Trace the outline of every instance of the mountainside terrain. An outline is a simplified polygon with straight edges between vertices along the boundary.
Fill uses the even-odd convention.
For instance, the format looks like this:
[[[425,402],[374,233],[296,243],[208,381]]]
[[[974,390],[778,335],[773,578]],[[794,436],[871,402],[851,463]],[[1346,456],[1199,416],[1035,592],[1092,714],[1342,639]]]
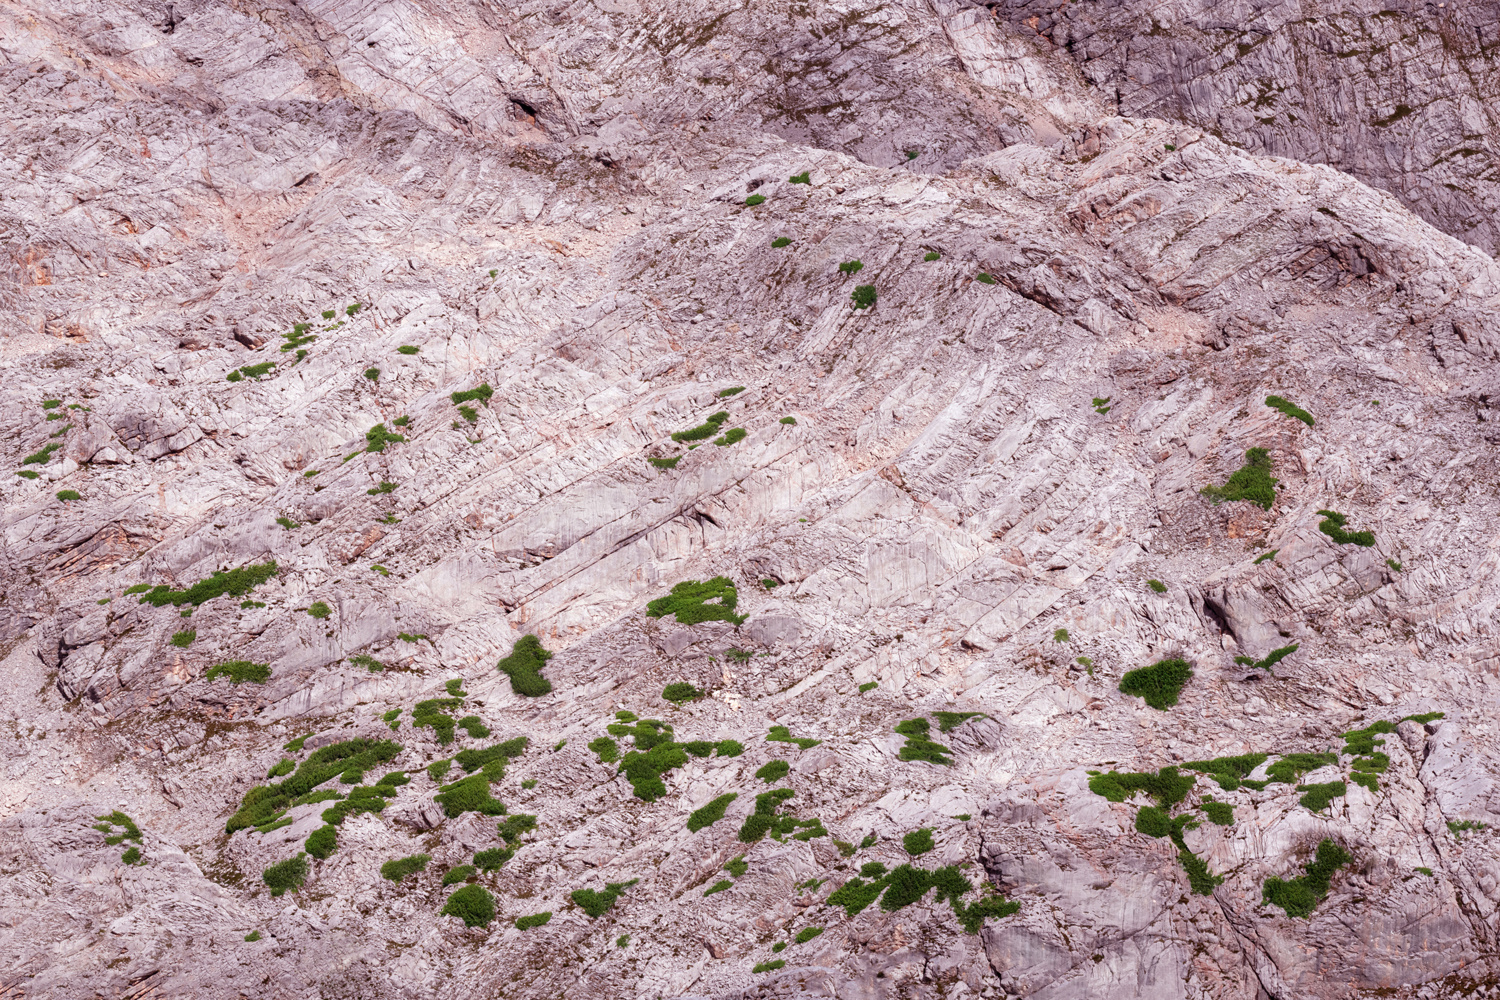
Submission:
[[[1437,116],[1390,123],[1401,169],[1327,155],[1327,129],[1255,131],[1224,111],[1238,71],[1189,52],[1219,37],[1200,4],[1123,6],[923,3],[695,7],[674,3],[56,3],[2,6],[0,438],[10,470],[1,481],[0,995],[38,997],[783,997],[1301,998],[1500,996],[1500,644],[1500,265],[1494,260],[1492,166],[1449,199],[1412,188],[1450,134]],[[1479,27],[1463,86],[1434,74],[1430,115],[1492,114],[1488,4],[1448,16]],[[1265,50],[1302,65],[1304,29],[1268,5]],[[1346,5],[1316,14],[1393,32],[1408,22]]]

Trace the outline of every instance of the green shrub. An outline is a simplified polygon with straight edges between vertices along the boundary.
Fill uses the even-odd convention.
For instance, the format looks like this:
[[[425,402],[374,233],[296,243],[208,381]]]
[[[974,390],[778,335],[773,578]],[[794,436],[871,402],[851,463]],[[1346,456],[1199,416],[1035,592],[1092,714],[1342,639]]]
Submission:
[[[862,262],[858,259],[844,262],[839,265],[838,269],[842,274],[850,276],[858,273],[864,266]]]
[[[320,470],[314,470],[308,470],[303,473],[304,478],[309,478],[314,477],[320,474]]]
[[[637,878],[624,883],[608,883],[603,891],[588,889],[575,890],[571,894],[571,898],[590,918],[598,918],[610,909],[619,895],[639,881]]]
[[[253,942],[261,940],[261,933],[257,930],[245,935],[244,940],[247,942]]]
[[[478,416],[478,412],[475,408],[463,405],[460,405],[458,408],[462,417],[471,425],[477,424]],[[455,430],[461,426],[455,421],[452,426]]]
[[[872,681],[859,684],[858,691],[860,694],[864,694],[878,687],[878,682]]]
[[[1269,511],[1275,500],[1275,488],[1279,480],[1271,476],[1272,462],[1266,448],[1252,448],[1246,451],[1246,464],[1232,474],[1223,487],[1204,487],[1199,493],[1214,498],[1215,503],[1226,500],[1231,501],[1245,500],[1256,504]]]
[[[1272,395],[1265,398],[1265,405],[1275,409],[1286,415],[1302,421],[1310,427],[1315,426],[1315,421],[1311,414],[1280,396]]]
[[[1135,830],[1153,838],[1169,837],[1173,831],[1172,817],[1163,809],[1155,806],[1143,806],[1138,810],[1135,820]]]
[[[1263,903],[1281,906],[1289,917],[1309,917],[1316,906],[1329,892],[1332,875],[1341,867],[1353,861],[1353,856],[1331,840],[1326,838],[1318,844],[1315,859],[1305,866],[1305,874],[1289,881],[1274,877],[1269,878],[1263,886]]]
[[[1389,568],[1396,572],[1402,572],[1402,564],[1399,562],[1391,558],[1387,558],[1386,563]]]
[[[674,469],[680,460],[682,456],[678,455],[670,458],[648,457],[648,462],[659,469]]]
[[[676,705],[706,697],[704,692],[697,689],[691,684],[686,682],[674,682],[663,689],[662,698]]]
[[[422,853],[398,859],[394,859],[383,863],[380,869],[381,876],[389,881],[399,882],[408,876],[424,870],[431,859],[429,855]]]
[[[296,766],[296,762],[289,758],[282,758],[279,762],[270,769],[267,774],[267,779],[273,779],[293,772]]]
[[[1054,631],[1054,641],[1060,643],[1065,643],[1069,641],[1069,634],[1067,628],[1059,628]]]
[[[377,487],[367,490],[367,495],[378,495],[392,493],[398,484],[388,481],[381,481]]]
[[[938,720],[939,732],[946,733],[958,727],[970,718],[979,717],[984,717],[984,713],[976,712],[957,712],[935,711],[931,714]]]
[[[316,601],[306,610],[310,616],[320,620],[328,618],[331,614],[332,610],[328,604],[322,601]]]
[[[792,242],[790,238],[784,237],[778,237],[772,241],[771,246],[774,248],[783,248],[790,245]]]
[[[674,586],[669,595],[650,601],[647,606],[647,615],[656,618],[674,614],[678,623],[690,625],[716,620],[728,621],[738,626],[749,616],[733,614],[737,604],[737,590],[727,577],[719,576],[705,582],[684,581]]]
[[[231,834],[240,829],[260,825],[285,809],[296,799],[353,767],[369,768],[395,757],[403,749],[398,743],[360,738],[319,748],[302,763],[294,774],[278,784],[255,787],[246,792],[239,809],[226,823],[226,833]]]
[[[305,742],[313,734],[309,733],[294,739],[285,744],[283,749],[290,752],[300,752]]]
[[[917,856],[935,849],[935,844],[931,828],[921,828],[904,835],[902,841],[904,850],[911,856]]]
[[[703,893],[705,897],[728,889],[732,887],[734,883],[729,880],[720,880],[715,883]]]
[[[778,959],[756,964],[751,971],[754,973],[760,973],[779,970],[786,965],[785,960]]]
[[[442,786],[433,799],[443,807],[446,816],[454,818],[471,811],[487,815],[504,815],[506,808],[503,803],[493,798],[490,793],[490,779],[482,773],[469,776],[447,785]]]
[[[933,262],[941,259],[941,254],[935,251],[928,251],[923,258],[924,262]]]
[[[717,756],[726,758],[740,756],[744,751],[744,746],[737,741],[730,739],[721,740],[717,745]]]
[[[81,500],[82,496],[79,492],[71,489],[67,489],[56,492],[56,496],[59,501],[68,501]]]
[[[1297,790],[1304,793],[1299,800],[1300,804],[1312,811],[1317,812],[1329,807],[1333,798],[1345,796],[1347,788],[1346,783],[1342,781],[1334,781],[1326,783],[1307,785],[1298,785]]]
[[[170,640],[171,645],[180,648],[187,648],[196,638],[196,630],[185,630],[174,633]]]
[[[294,530],[300,527],[300,524],[284,516],[280,516],[276,518],[276,523],[287,530]]]
[[[702,807],[692,812],[688,818],[687,825],[690,832],[695,832],[714,823],[723,818],[728,805],[738,797],[738,793],[728,793],[714,799]]]
[[[382,453],[388,444],[405,442],[407,439],[402,435],[393,433],[388,430],[383,422],[376,424],[366,432],[367,446],[365,450],[368,453]]]
[[[786,726],[774,725],[769,727],[769,732],[765,739],[769,742],[779,742],[794,743],[804,750],[822,744],[821,740],[803,737],[793,737]]]
[[[1461,840],[1461,836],[1464,832],[1477,831],[1486,829],[1488,825],[1482,822],[1470,820],[1453,821],[1449,820],[1446,824],[1451,833],[1457,840]]]
[[[337,829],[332,825],[324,825],[311,833],[305,843],[306,852],[319,860],[325,860],[337,850]]]
[[[866,309],[874,305],[877,300],[877,293],[874,285],[858,285],[851,294],[851,300],[855,309]]]
[[[1223,883],[1223,876],[1213,875],[1204,861],[1183,847],[1179,847],[1178,859],[1187,874],[1191,891],[1195,894],[1206,896],[1211,895],[1214,887]]]
[[[732,445],[743,439],[747,436],[747,431],[743,428],[737,427],[732,428],[719,438],[714,438],[713,443],[717,446],[724,447]]]
[[[417,355],[420,351],[420,347],[413,345],[402,345],[396,348],[397,353],[404,355]]]
[[[52,453],[62,447],[61,443],[54,442],[46,445],[36,452],[26,457],[22,461],[22,465],[35,464],[46,464],[50,459]]]
[[[824,927],[807,927],[798,933],[793,940],[798,944],[803,944],[815,938],[823,933]]]
[[[983,272],[979,272],[976,276],[975,280],[981,283],[989,285],[993,285],[997,283],[996,279],[988,273]]]
[[[898,759],[905,761],[919,761],[952,766],[951,749],[928,739],[929,725],[927,718],[918,717],[900,722],[894,727],[894,731],[906,737],[906,743],[898,750]]]
[[[628,751],[622,759],[620,770],[631,784],[635,796],[647,802],[653,802],[667,793],[662,776],[666,771],[683,766],[688,756],[680,745],[670,742],[666,742],[652,747],[647,752]]]
[[[475,389],[451,393],[450,398],[455,405],[478,400],[486,407],[494,392],[486,381]]]
[[[357,654],[349,658],[352,665],[364,667],[368,672],[381,672],[385,669],[385,665],[381,662],[366,654]]]
[[[1274,549],[1260,555],[1254,560],[1254,564],[1258,565],[1262,563],[1275,558],[1279,551],[1279,549]]]
[[[1327,509],[1316,512],[1325,519],[1318,524],[1319,530],[1337,544],[1355,544],[1368,548],[1375,544],[1374,534],[1368,530],[1353,532],[1344,531],[1347,521],[1347,516]]]
[[[516,919],[515,926],[518,930],[526,930],[533,927],[542,926],[548,923],[552,916],[551,911],[545,911],[528,916],[523,916]]]
[[[497,668],[509,677],[512,690],[517,694],[528,697],[539,697],[551,692],[553,686],[541,673],[541,669],[555,654],[543,648],[537,636],[528,633],[516,641],[510,655],[498,661]]]
[[[458,727],[464,729],[471,738],[483,738],[490,735],[490,730],[484,725],[479,717],[475,715],[470,715],[459,719],[457,723]]]
[[[1188,762],[1183,764],[1182,768],[1210,774],[1224,791],[1232,791],[1239,787],[1244,778],[1268,759],[1267,754],[1251,754]],[[1123,799],[1116,799],[1112,801],[1123,801]]]
[[[1218,802],[1207,797],[1199,806],[1213,824],[1227,826],[1232,824],[1234,810],[1231,804]]]
[[[27,479],[34,480],[39,478],[39,474],[35,471],[22,469],[16,472],[17,475]]]
[[[747,197],[744,203],[747,207],[753,207],[764,203],[767,199],[762,195],[754,194],[748,197]]]
[[[616,741],[606,736],[601,736],[587,743],[587,748],[597,754],[600,764],[612,763],[618,761],[619,757],[618,745]]]
[[[361,303],[356,302],[346,307],[345,311],[346,315],[352,317],[358,314],[363,307]]]
[[[717,396],[720,398],[726,398],[731,397],[746,390],[746,386],[736,386],[724,389],[718,392]]]
[[[264,684],[269,680],[271,674],[268,664],[261,664],[240,660],[221,663],[213,666],[205,674],[205,679],[211,681],[221,676],[227,676],[233,684],[239,684],[247,681]]]
[[[477,868],[473,865],[461,865],[453,868],[444,874],[441,880],[441,886],[446,886],[466,881],[475,875]]]
[[[941,902],[946,898],[967,933],[977,934],[986,918],[1000,918],[1019,911],[1019,904],[997,897],[988,897],[965,907],[960,898],[974,888],[958,867],[953,866],[930,871],[904,864],[886,874],[883,866],[876,864],[862,868],[862,876],[876,875],[875,881],[867,882],[861,877],[853,877],[828,897],[827,904],[843,907],[848,916],[853,917],[880,898],[881,909],[891,912],[921,900],[929,889],[937,889],[936,901]]]
[[[1233,660],[1238,664],[1257,669],[1265,669],[1269,671],[1277,663],[1300,648],[1298,643],[1279,648],[1274,650],[1264,658],[1256,661],[1253,657],[1238,655]]]
[[[1148,587],[1155,593],[1166,593],[1167,588],[1161,581],[1154,579],[1148,579],[1147,582]]]
[[[1151,707],[1164,711],[1177,704],[1181,690],[1193,673],[1187,662],[1179,658],[1171,658],[1149,666],[1126,672],[1120,681],[1119,690],[1128,695],[1142,697]]]
[[[373,367],[366,369],[363,373],[364,377],[373,382],[378,382],[380,375],[380,369],[377,367]]]
[[[485,927],[493,920],[495,913],[495,903],[493,895],[481,885],[471,884],[460,888],[450,895],[441,911],[441,915],[452,915],[462,920],[467,927]]]
[[[1159,807],[1168,808],[1182,802],[1196,782],[1192,776],[1179,775],[1177,767],[1169,766],[1157,772],[1127,773],[1111,771],[1106,774],[1093,774],[1088,781],[1090,790],[1112,802],[1121,803],[1137,793],[1143,793],[1154,799]]]
[[[728,420],[729,414],[725,411],[720,411],[710,415],[704,423],[690,429],[672,433],[670,438],[677,443],[706,440],[719,433],[721,424]]]
[[[795,418],[791,416],[785,416],[780,418],[779,423],[786,425],[790,425],[794,426],[798,424]]]
[[[1303,774],[1327,765],[1337,763],[1338,757],[1337,753],[1297,753],[1283,755],[1266,769],[1269,783],[1296,784]]]
[[[162,585],[152,588],[141,596],[140,603],[161,607],[170,604],[177,606],[190,604],[196,607],[216,597],[227,595],[243,597],[256,586],[263,583],[277,572],[277,565],[273,560],[264,564],[251,565],[230,571],[215,571],[210,578],[199,581],[186,590],[174,590],[168,586]]]
[[[500,869],[514,854],[515,850],[511,848],[493,848],[476,852],[473,858],[474,865],[482,871],[488,872]]]
[[[279,897],[288,889],[296,891],[305,883],[309,869],[305,853],[300,853],[294,857],[263,870],[263,882],[270,888],[272,897]]]
[[[755,772],[755,776],[762,779],[766,784],[774,783],[787,775],[791,769],[788,762],[780,759],[770,761]]]
[[[808,170],[799,174],[793,175],[789,178],[789,183],[810,185],[810,179]]]
[[[501,768],[510,760],[521,756],[529,743],[529,738],[522,736],[482,749],[466,749],[455,755],[454,759],[467,774],[482,769],[493,775],[492,780],[497,780],[504,774],[495,772],[495,764],[499,764]]]

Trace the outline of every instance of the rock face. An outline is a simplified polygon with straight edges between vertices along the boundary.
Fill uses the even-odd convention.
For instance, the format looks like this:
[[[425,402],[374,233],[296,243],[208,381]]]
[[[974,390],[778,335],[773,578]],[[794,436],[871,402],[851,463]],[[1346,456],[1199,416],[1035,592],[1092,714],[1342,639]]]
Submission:
[[[1185,0],[1150,5],[1093,0],[1061,4],[1031,0],[1001,0],[987,5],[1021,33],[1035,33],[1069,54],[1103,100],[1120,114],[1188,122],[1251,152],[1328,164],[1393,194],[1422,218],[1493,255],[1500,253],[1500,186],[1496,172],[1500,93],[1500,3],[1374,3],[1361,0],[1267,0],[1230,4]]]
[[[1207,15],[1185,4],[1159,35],[1088,3],[1050,14],[929,2],[723,10],[625,0],[570,6],[276,4],[113,6],[85,1],[5,10],[4,228],[0,616],[6,763],[0,790],[0,982],[29,996],[621,997],[1428,997],[1493,994],[1500,894],[1497,682],[1500,265],[1282,131],[1249,140],[1204,118],[1218,97],[1168,112],[1136,65],[1207,43]],[[1473,244],[1490,221],[1411,191],[1340,160]],[[1429,64],[1428,93],[1484,106],[1484,40],[1469,72]],[[1274,7],[1259,59],[1318,35]],[[1102,99],[1111,72],[1143,81],[1135,99]],[[1127,672],[1191,670],[1180,691]],[[1227,81],[1184,55],[1182,80]],[[1488,23],[1477,4],[1435,16]],[[708,582],[708,605],[673,587]],[[1378,34],[1418,14],[1365,21]]]

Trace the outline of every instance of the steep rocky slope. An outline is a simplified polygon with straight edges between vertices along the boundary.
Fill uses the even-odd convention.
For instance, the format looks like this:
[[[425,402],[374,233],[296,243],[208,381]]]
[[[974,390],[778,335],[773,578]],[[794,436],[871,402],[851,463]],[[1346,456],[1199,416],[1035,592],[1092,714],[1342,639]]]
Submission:
[[[1352,0],[1257,0],[1230,4],[1183,0],[1149,4],[1091,0],[1059,4],[1048,0],[1002,0],[988,4],[1022,33],[1034,33],[1073,57],[1100,97],[1119,114],[1160,117],[1192,124],[1250,151],[1332,165],[1395,195],[1422,218],[1493,255],[1500,253],[1500,181],[1496,110],[1500,105],[1500,4],[1493,2],[1403,2]]]
[[[984,11],[945,4],[699,8],[618,3],[6,7],[4,446],[3,640],[6,720],[0,982],[26,996],[740,997],[755,996],[1322,997],[1493,993],[1500,869],[1495,853],[1500,502],[1496,502],[1500,265],[1330,166],[1255,155],[1177,121],[1114,116],[1063,55]],[[718,579],[708,603],[655,604],[683,582]]]

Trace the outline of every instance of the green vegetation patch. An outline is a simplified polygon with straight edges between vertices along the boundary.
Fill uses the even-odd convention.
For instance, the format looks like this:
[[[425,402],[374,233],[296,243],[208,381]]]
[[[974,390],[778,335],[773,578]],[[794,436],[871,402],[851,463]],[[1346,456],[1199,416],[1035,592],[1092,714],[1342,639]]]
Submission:
[[[1265,657],[1259,660],[1247,656],[1237,655],[1233,660],[1238,664],[1247,666],[1256,669],[1264,669],[1268,671],[1277,663],[1300,648],[1300,644],[1294,644],[1278,648],[1274,650]]]
[[[746,386],[735,386],[718,391],[718,398],[726,398],[731,397],[746,390]]]
[[[37,464],[46,464],[54,452],[62,447],[61,442],[52,442],[42,447],[41,449],[26,457],[22,461],[22,465]]]
[[[917,856],[934,850],[936,846],[932,834],[932,828],[921,828],[903,835],[903,847],[909,856]]]
[[[1177,704],[1181,690],[1193,674],[1189,664],[1180,658],[1172,658],[1141,668],[1126,672],[1121,679],[1118,690],[1128,695],[1142,697],[1150,707],[1164,711]]]
[[[1232,825],[1234,810],[1231,804],[1219,802],[1209,798],[1205,798],[1200,807],[1210,821],[1217,825],[1224,826]]]
[[[791,771],[788,761],[776,759],[769,762],[755,772],[755,776],[762,779],[767,784],[773,783],[785,777]]]
[[[1277,410],[1286,415],[1302,421],[1310,427],[1315,426],[1315,421],[1310,413],[1278,395],[1271,395],[1265,398],[1265,405]]]
[[[401,345],[396,348],[397,353],[409,356],[418,354],[420,351],[420,347],[415,345]]]
[[[529,737],[520,736],[486,748],[472,748],[461,751],[453,758],[467,774],[482,769],[494,780],[499,780],[504,774],[503,769],[510,759],[521,757],[529,743]]]
[[[724,447],[730,446],[744,439],[747,435],[747,431],[741,427],[732,428],[723,435],[713,440],[715,446]]]
[[[705,697],[705,693],[686,682],[674,682],[663,689],[662,695],[663,699],[679,706],[683,703],[700,699]]]
[[[403,435],[393,433],[386,428],[385,424],[381,422],[376,424],[366,432],[367,446],[365,450],[368,453],[382,453],[388,444],[401,443],[407,440]]]
[[[866,309],[871,307],[877,302],[877,292],[874,285],[858,285],[851,294],[851,301],[855,309]]]
[[[898,750],[898,759],[905,761],[919,761],[952,766],[952,750],[929,739],[930,724],[926,718],[918,717],[900,722],[894,727],[894,731],[906,737],[906,743]]]
[[[291,773],[295,770],[296,762],[290,758],[282,758],[279,762],[270,769],[267,774],[267,779],[273,779]]]
[[[769,726],[769,731],[765,739],[769,742],[778,742],[793,743],[805,750],[820,745],[823,741],[805,737],[793,737],[787,726],[777,725]]]
[[[1207,774],[1213,778],[1224,791],[1232,791],[1239,788],[1245,778],[1268,759],[1267,754],[1249,754],[1188,762],[1180,766],[1184,769]]]
[[[654,457],[648,457],[648,462],[652,465],[660,469],[674,469],[683,456],[679,455],[668,458]]]
[[[732,887],[734,883],[729,880],[725,879],[718,881],[703,893],[705,897],[728,889]]]
[[[451,393],[450,398],[455,405],[461,404],[472,401],[479,401],[487,407],[489,399],[493,396],[493,389],[486,382],[474,389]]]
[[[1303,774],[1324,766],[1337,763],[1338,757],[1337,753],[1299,753],[1283,755],[1267,768],[1268,783],[1297,784]]]
[[[458,889],[450,895],[441,911],[441,915],[452,915],[462,920],[467,927],[485,927],[494,919],[496,906],[493,895],[481,885],[471,884]]]
[[[523,916],[516,919],[515,924],[516,929],[523,931],[535,927],[542,926],[548,923],[552,916],[551,911],[544,911],[539,913],[527,916]]]
[[[601,764],[613,763],[619,760],[619,750],[616,741],[606,736],[601,736],[587,743],[587,748],[596,754]]]
[[[198,581],[186,590],[175,590],[166,585],[157,586],[142,594],[139,603],[162,607],[169,604],[176,606],[190,604],[196,607],[216,597],[227,595],[243,597],[255,587],[265,582],[277,572],[277,564],[273,561],[262,564],[252,565],[229,571],[215,571],[210,578]]]
[[[779,249],[790,245],[792,241],[789,237],[779,237],[772,240],[771,247]]]
[[[862,695],[878,688],[878,682],[874,681],[870,681],[860,684],[858,687],[858,693]]]
[[[1280,549],[1273,549],[1260,555],[1255,559],[1253,564],[1258,565],[1269,560],[1273,560],[1278,553]]]
[[[521,637],[513,646],[512,653],[498,662],[497,668],[509,677],[512,690],[517,694],[529,697],[539,697],[551,692],[553,686],[541,673],[543,666],[555,654],[543,648],[537,636],[529,634]]]
[[[494,816],[503,815],[506,811],[504,804],[490,795],[490,778],[481,772],[441,787],[433,799],[443,807],[446,816],[454,818],[471,811]]]
[[[294,857],[263,870],[263,882],[270,888],[272,897],[279,897],[288,889],[296,891],[305,883],[309,869],[305,853],[300,853]]]
[[[1345,796],[1347,789],[1346,783],[1342,781],[1334,781],[1326,783],[1296,786],[1297,790],[1304,793],[1299,800],[1300,804],[1312,811],[1319,812],[1328,807],[1334,798]]]
[[[456,720],[446,712],[457,707],[462,703],[462,698],[435,698],[423,700],[417,703],[413,710],[412,726],[423,728],[432,728],[439,745],[447,745],[453,743]]]
[[[1317,904],[1327,896],[1333,874],[1341,867],[1354,861],[1352,855],[1331,840],[1325,838],[1318,845],[1315,858],[1305,866],[1305,874],[1289,881],[1274,877],[1269,878],[1263,886],[1263,902],[1282,907],[1288,916],[1302,918],[1310,916]]]
[[[744,204],[748,207],[753,207],[764,203],[766,200],[765,196],[758,194],[753,194],[746,198]]]
[[[170,644],[179,648],[187,648],[196,638],[196,630],[183,630],[173,634],[170,640]]]
[[[827,904],[843,907],[848,917],[853,917],[879,899],[882,911],[892,912],[921,900],[930,889],[937,889],[936,902],[947,900],[967,933],[978,934],[985,919],[1004,917],[1018,912],[1021,906],[1000,896],[986,897],[966,906],[961,897],[974,889],[957,865],[928,871],[905,864],[886,874],[883,865],[875,863],[862,868],[861,875],[850,879],[828,897]],[[872,881],[864,880],[870,875],[878,876]]]
[[[481,871],[488,872],[499,870],[516,852],[511,848],[493,848],[476,852],[473,858],[474,865]]]
[[[738,797],[738,793],[729,793],[717,797],[698,809],[693,811],[688,818],[687,825],[691,833],[711,825],[724,817],[727,807]]]
[[[1154,772],[1134,772],[1124,773],[1112,771],[1105,774],[1093,773],[1088,781],[1090,790],[1112,802],[1122,803],[1137,793],[1145,794],[1164,809],[1177,805],[1184,800],[1195,784],[1195,778],[1179,774],[1177,766],[1169,766]]]
[[[238,660],[213,665],[205,674],[205,679],[211,681],[223,676],[228,678],[233,684],[248,682],[265,684],[271,675],[269,664]]]
[[[324,825],[311,833],[305,843],[306,852],[319,860],[325,860],[337,850],[337,828],[332,825]]]
[[[78,491],[70,489],[67,489],[56,492],[57,499],[64,502],[77,500],[81,500],[82,496]]]
[[[672,433],[670,438],[677,443],[706,440],[719,433],[722,424],[729,419],[728,411],[720,411],[710,415],[704,423],[689,429]]]
[[[353,767],[368,769],[393,758],[402,751],[401,745],[391,741],[359,738],[323,747],[315,751],[300,765],[295,773],[280,783],[253,787],[246,793],[238,810],[226,823],[226,833],[263,824],[290,806],[292,801]]]
[[[647,606],[647,615],[656,618],[674,614],[678,623],[690,625],[717,620],[727,621],[739,626],[748,616],[734,614],[737,603],[737,590],[727,576],[719,576],[705,582],[684,581],[674,586],[669,595],[650,601]]]
[[[799,174],[793,175],[789,179],[789,183],[796,184],[802,184],[811,185],[809,171],[805,171]]]
[[[687,762],[687,754],[681,745],[670,742],[663,742],[644,752],[633,750],[624,754],[619,771],[624,774],[631,785],[635,796],[647,802],[653,802],[667,793],[662,776],[669,770],[681,767]]]
[[[1167,592],[1167,588],[1161,581],[1154,579],[1147,579],[1147,585],[1152,591],[1159,594]]]
[[[399,882],[408,876],[424,870],[431,859],[430,855],[420,853],[414,855],[388,861],[382,864],[380,871],[382,877],[390,881]]]
[[[984,717],[984,713],[976,712],[956,712],[934,711],[932,715],[937,720],[940,732],[945,733],[949,732],[961,725],[970,718]]]
[[[856,274],[865,267],[862,262],[858,259],[844,262],[839,265],[838,269],[840,273],[849,276]]]
[[[1263,448],[1252,448],[1246,451],[1246,464],[1232,474],[1223,487],[1208,486],[1200,490],[1201,494],[1214,498],[1214,502],[1246,500],[1269,510],[1275,502],[1275,488],[1279,480],[1271,476],[1272,462],[1268,452]]]
[[[1316,512],[1325,519],[1318,524],[1318,529],[1337,544],[1356,544],[1363,547],[1371,547],[1376,543],[1373,532],[1366,530],[1351,532],[1345,530],[1348,519],[1346,515],[1331,510],[1323,509]]]
[[[824,927],[806,927],[797,934],[793,940],[798,944],[803,944],[815,938],[824,932]]]
[[[752,973],[760,973],[779,970],[786,965],[785,960],[777,959],[766,962],[758,963],[752,969]]]
[[[575,890],[571,894],[571,898],[590,918],[598,918],[610,909],[618,897],[627,889],[637,883],[639,879],[633,879],[627,882],[617,883],[607,883],[603,891],[588,889]]]
[[[444,887],[466,881],[476,875],[477,868],[473,864],[457,866],[446,872],[441,879],[441,883]]]
[[[779,841],[789,835],[794,839],[806,841],[815,837],[828,835],[819,819],[801,820],[792,814],[777,811],[780,805],[795,794],[792,789],[784,788],[756,795],[756,809],[744,822],[738,834],[739,841],[746,843],[758,842],[769,833],[775,839]]]
[[[935,251],[928,251],[923,258],[924,262],[933,262],[941,259],[941,254]]]

